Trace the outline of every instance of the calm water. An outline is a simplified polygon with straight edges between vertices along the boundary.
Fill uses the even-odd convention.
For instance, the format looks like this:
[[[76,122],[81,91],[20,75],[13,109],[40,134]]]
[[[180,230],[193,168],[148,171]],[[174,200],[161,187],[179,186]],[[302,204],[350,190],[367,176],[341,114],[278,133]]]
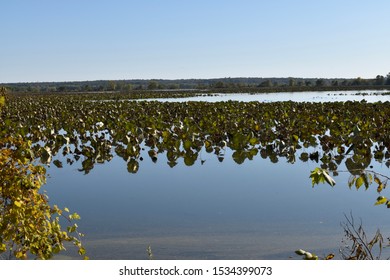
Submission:
[[[303,102],[331,102],[342,101],[340,102],[351,100],[360,101],[365,100],[368,102],[375,102],[382,101],[380,102],[390,101],[390,95],[381,95],[381,93],[389,92],[387,90],[373,91],[368,90],[366,91],[328,91],[292,92],[263,93],[255,94],[241,94],[243,93],[235,94],[214,94],[211,96],[205,95],[183,98],[168,98],[148,99],[151,100],[155,100],[163,102],[175,102],[198,101],[215,102],[232,100],[233,101],[237,101],[248,102],[252,101],[267,102],[288,101]]]
[[[276,165],[258,156],[239,165],[234,162],[228,149],[222,163],[218,161],[215,155],[202,152],[201,157],[205,162],[201,164],[200,160],[188,168],[181,160],[174,168],[168,166],[166,156],[162,153],[155,164],[145,153],[138,174],[128,174],[126,162],[116,156],[109,162],[95,167],[87,176],[77,171],[77,164],[58,169],[54,166],[48,169],[50,176],[45,187],[52,203],[79,213],[82,218],[78,223],[80,232],[85,233],[84,242],[90,259],[147,259],[146,247],[150,244],[156,259],[287,259],[294,256],[294,250],[301,248],[323,255],[338,252],[343,236],[343,230],[339,223],[345,221],[344,216],[352,211],[356,219],[362,218],[364,225],[369,232],[374,232],[379,226],[383,232],[389,229],[387,208],[373,205],[378,195],[374,187],[366,191],[363,186],[359,191],[347,187],[348,173],[341,173],[336,178],[337,186],[321,185],[312,188],[309,176],[311,170],[320,165],[314,162],[302,162],[298,160],[295,164],[288,163],[281,157]],[[387,168],[375,163],[375,170],[388,172]],[[71,250],[59,258],[73,257]]]

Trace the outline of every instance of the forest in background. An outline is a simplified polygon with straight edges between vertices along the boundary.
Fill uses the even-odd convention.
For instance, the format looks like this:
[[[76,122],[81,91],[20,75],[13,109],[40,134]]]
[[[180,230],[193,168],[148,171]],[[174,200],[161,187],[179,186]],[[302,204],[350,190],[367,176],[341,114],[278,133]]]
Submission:
[[[295,91],[318,90],[336,90],[375,89],[390,88],[390,73],[385,76],[379,75],[371,79],[366,79],[359,77],[351,79],[339,78],[332,79],[320,78],[295,78],[291,77],[283,78],[245,78],[241,77],[237,78],[195,79],[177,79],[173,80],[163,79],[140,79],[118,80],[107,80],[85,81],[54,82],[4,83],[0,85],[5,87],[11,92],[51,93],[56,92],[97,92],[108,91],[127,92],[147,90],[196,90],[211,91],[215,90],[227,92],[232,91],[280,91],[290,90]]]

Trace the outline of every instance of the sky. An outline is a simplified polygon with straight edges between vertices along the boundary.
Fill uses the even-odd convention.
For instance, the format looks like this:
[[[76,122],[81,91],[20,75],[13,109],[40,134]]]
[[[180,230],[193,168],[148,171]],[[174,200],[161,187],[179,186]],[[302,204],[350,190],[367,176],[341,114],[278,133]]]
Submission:
[[[323,0],[172,0],[38,0],[2,0],[0,4],[0,83],[140,79],[173,79],[241,77],[366,78],[373,78],[377,75],[387,75],[390,71],[390,0]]]

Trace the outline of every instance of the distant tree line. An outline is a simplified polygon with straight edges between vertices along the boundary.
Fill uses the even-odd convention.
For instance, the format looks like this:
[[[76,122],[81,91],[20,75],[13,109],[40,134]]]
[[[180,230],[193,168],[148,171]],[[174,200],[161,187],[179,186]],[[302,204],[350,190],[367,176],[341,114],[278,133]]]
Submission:
[[[390,86],[390,73],[385,76],[379,75],[371,79],[364,79],[360,77],[352,79],[337,78],[333,79],[317,78],[296,78],[292,77],[282,78],[245,78],[241,77],[237,78],[199,79],[178,79],[174,80],[158,79],[106,80],[89,81],[67,82],[43,82],[21,83],[5,83],[0,85],[5,87],[11,92],[30,92],[34,93],[69,92],[129,92],[141,90],[206,90],[210,89],[214,90],[223,89],[254,89],[259,88],[266,89],[270,89],[291,87],[295,88],[336,87],[361,87],[368,86],[372,87],[379,86]]]

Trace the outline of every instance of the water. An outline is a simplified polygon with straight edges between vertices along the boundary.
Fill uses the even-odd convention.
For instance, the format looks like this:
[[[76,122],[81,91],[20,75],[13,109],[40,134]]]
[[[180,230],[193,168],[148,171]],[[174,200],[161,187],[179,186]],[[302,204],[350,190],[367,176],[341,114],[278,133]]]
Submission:
[[[294,250],[301,248],[320,254],[337,253],[343,236],[343,230],[339,223],[345,221],[344,216],[352,211],[355,218],[361,218],[369,231],[374,231],[388,221],[385,206],[372,206],[378,196],[374,188],[367,190],[350,190],[347,186],[347,172],[335,177],[337,185],[333,188],[328,185],[319,185],[312,189],[309,174],[318,164],[312,162],[289,164],[282,158],[276,165],[258,156],[239,165],[232,160],[228,150],[224,163],[220,163],[214,155],[203,153],[204,165],[199,162],[189,168],[181,163],[171,169],[161,155],[155,164],[148,158],[142,162],[138,174],[127,173],[125,162],[117,157],[110,162],[97,166],[86,176],[76,170],[78,166],[66,166],[62,169],[50,168],[47,189],[51,202],[78,212],[82,218],[78,223],[80,231],[86,234],[84,242],[91,259],[147,259],[146,248],[150,244],[157,259],[287,259],[294,256]],[[71,251],[59,258],[72,256]],[[382,170],[378,164],[375,170]]]
[[[78,223],[80,232],[85,233],[84,244],[91,259],[147,259],[146,249],[150,244],[156,259],[280,259],[297,258],[293,252],[300,248],[314,252],[321,256],[339,251],[344,231],[340,224],[351,212],[357,221],[361,218],[368,233],[374,233],[378,227],[385,233],[389,230],[387,210],[384,206],[373,206],[378,196],[374,186],[365,191],[363,187],[359,190],[347,188],[349,173],[341,173],[335,179],[337,183],[333,188],[328,185],[311,186],[310,172],[321,163],[298,161],[292,165],[281,157],[276,165],[258,155],[240,165],[234,162],[231,156],[232,152],[227,149],[225,159],[221,164],[215,155],[202,152],[200,157],[204,164],[199,160],[190,168],[181,162],[173,168],[169,167],[165,155],[161,153],[155,164],[146,154],[137,174],[128,174],[126,162],[115,156],[110,162],[98,165],[86,176],[77,171],[77,164],[59,169],[52,167],[48,169],[50,176],[45,187],[52,203],[79,213],[82,218]],[[224,94],[177,99],[157,99],[161,101],[225,101],[230,100],[270,102],[287,100],[313,102],[357,100],[390,102],[390,96],[374,95],[375,92],[365,91],[369,95],[358,95],[354,92],[321,92],[254,94]],[[389,170],[378,163],[373,163],[374,170],[385,173]],[[70,250],[58,258],[72,258],[75,254]],[[340,170],[347,169],[341,164]]]
[[[380,95],[389,91],[384,90],[376,91],[368,90],[366,91],[323,91],[293,92],[260,93],[258,94],[247,94],[239,93],[225,94],[201,95],[192,97],[180,98],[169,98],[143,99],[144,100],[152,100],[164,102],[175,102],[198,101],[212,102],[225,101],[230,101],[228,100],[247,102],[253,101],[266,102],[288,101],[303,102],[334,102],[338,101],[343,102],[350,100],[360,101],[365,100],[368,102],[376,102],[380,101],[383,102],[390,101],[390,95]]]

